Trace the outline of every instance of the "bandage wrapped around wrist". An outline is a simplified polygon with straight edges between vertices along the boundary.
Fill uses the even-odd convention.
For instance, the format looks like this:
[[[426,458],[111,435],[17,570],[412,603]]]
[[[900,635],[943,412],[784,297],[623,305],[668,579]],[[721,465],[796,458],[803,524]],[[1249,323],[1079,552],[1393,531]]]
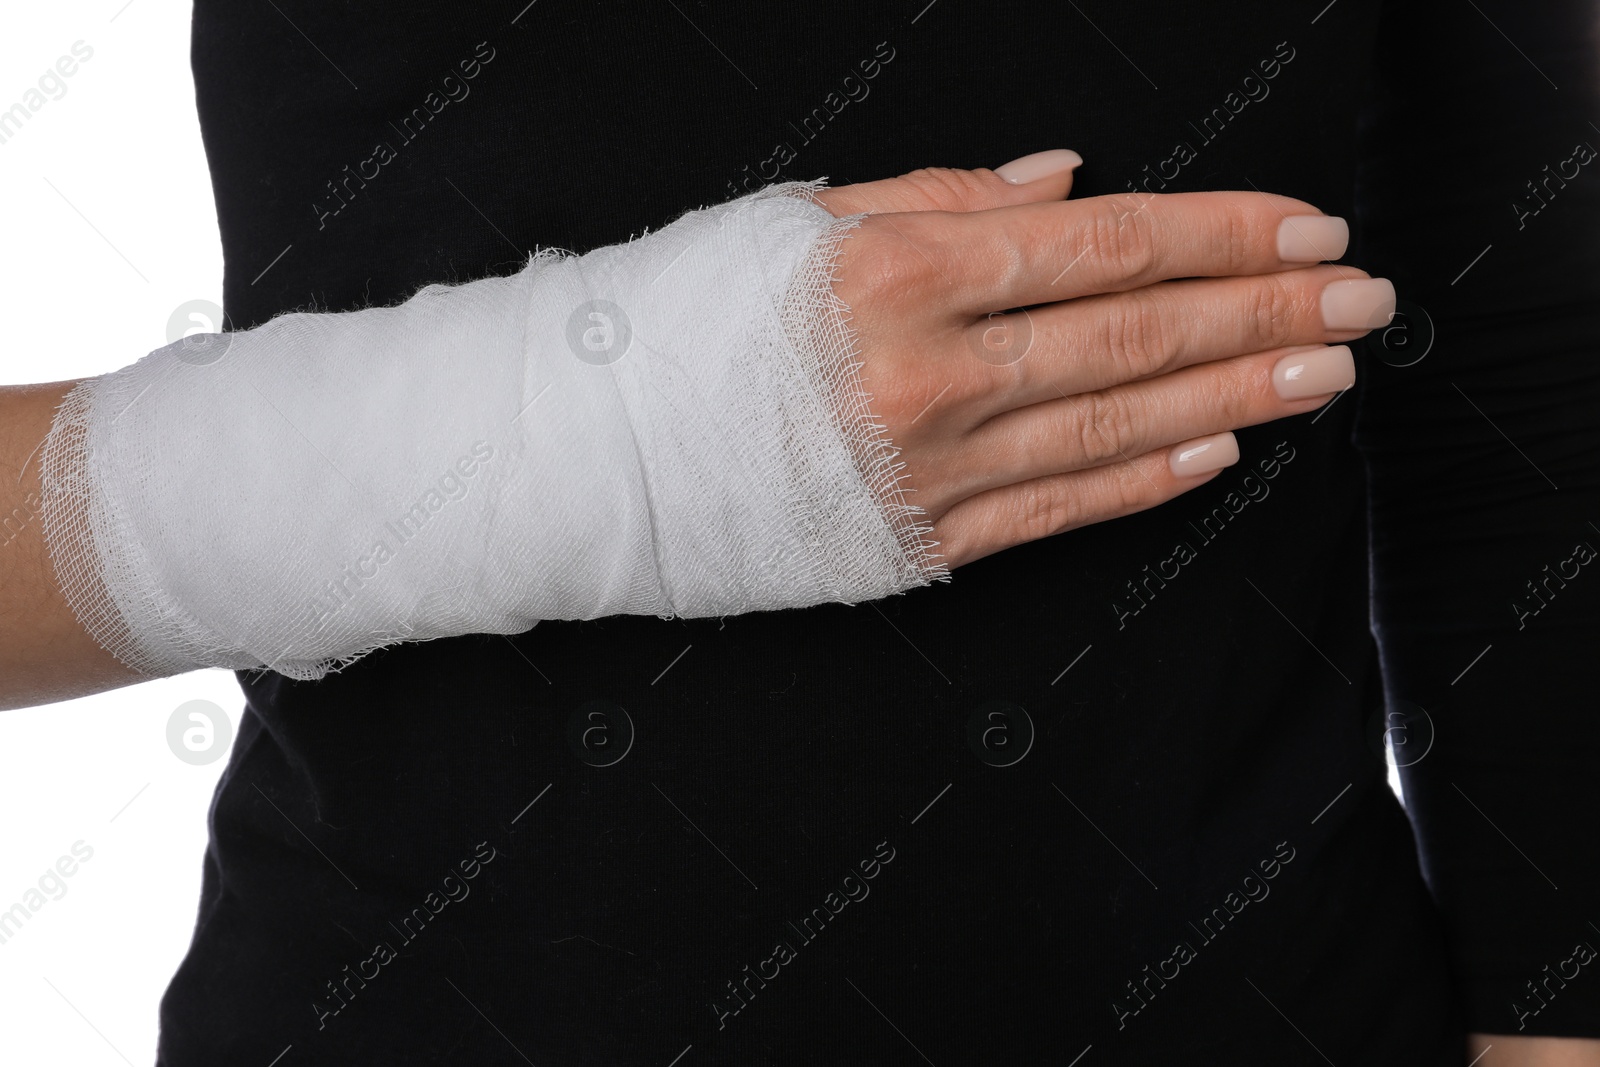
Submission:
[[[516,276],[426,287],[400,306],[330,314],[288,313],[252,330],[208,338],[210,349],[180,340],[117,372],[80,383],[63,402],[41,453],[44,536],[64,595],[89,635],[127,664],[153,677],[205,666],[268,669],[310,680],[391,643],[476,633],[520,633],[542,620],[590,619],[617,614],[705,617],[879,598],[947,576],[860,380],[847,311],[830,286],[840,244],[860,219],[835,220],[810,196],[817,183],[789,183],[685,216],[651,235],[579,256],[540,253]]]

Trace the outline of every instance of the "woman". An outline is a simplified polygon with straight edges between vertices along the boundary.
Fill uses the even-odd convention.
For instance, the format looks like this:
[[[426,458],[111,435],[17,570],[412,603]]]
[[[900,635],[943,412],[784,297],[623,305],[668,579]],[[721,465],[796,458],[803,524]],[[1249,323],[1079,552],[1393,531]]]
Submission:
[[[1350,0],[1292,14],[1268,5],[1011,11],[1001,39],[988,14],[954,8],[722,11],[682,6],[618,13],[552,3],[439,18],[432,10],[244,10],[197,4],[194,69],[228,265],[227,313],[240,329],[310,303],[330,311],[397,303],[428,281],[505,274],[532,247],[594,249],[777,179],[830,175],[829,212],[867,213],[836,288],[852,310],[868,381],[915,381],[916,353],[983,375],[1049,369],[1063,396],[996,402],[993,375],[883,411],[955,579],[880,602],[667,621],[636,614],[388,647],[316,682],[242,671],[249,708],[216,799],[197,937],[163,1004],[163,1063],[401,1061],[626,1063],[1141,1062],[1467,1062],[1592,1062],[1600,1026],[1583,984],[1591,859],[1569,848],[1593,819],[1578,763],[1592,746],[1573,649],[1596,629],[1581,580],[1584,488],[1590,488],[1594,344],[1596,197],[1575,143],[1594,144],[1593,14],[1576,3],[1519,15]],[[1025,214],[1067,194],[1075,201],[1123,192],[1129,271],[1064,296],[987,294],[987,314],[1028,306],[1026,355],[987,341],[986,313],[954,335],[918,314],[961,299],[1005,264],[941,255],[961,223],[1026,239],[1046,218]],[[1398,284],[1408,326],[1432,322],[1433,351],[1356,345],[1362,383],[1292,398],[1271,385],[1283,359],[1353,340],[1384,313],[1318,322],[1327,286],[1367,275],[1286,255],[1274,220],[1317,213],[1352,220],[1351,261]],[[1069,144],[1088,162],[1073,175],[1060,153],[1000,169],[864,184],[929,163],[1007,160],[1018,145]],[[1168,452],[1237,429],[1238,464],[1196,475]],[[1139,354],[1113,381],[1134,403],[1082,416],[1089,369]],[[1383,737],[1395,743],[1420,844],[1383,782]],[[1532,677],[1543,712],[1510,734],[1500,724]],[[874,275],[897,232],[927,265]],[[1058,477],[1050,504],[984,477]],[[1032,430],[985,441],[976,430],[1016,411]],[[1231,244],[1230,210],[1257,239],[1241,260]],[[1232,189],[1246,196],[1196,202],[1166,194]],[[105,657],[99,685],[134,679]]]

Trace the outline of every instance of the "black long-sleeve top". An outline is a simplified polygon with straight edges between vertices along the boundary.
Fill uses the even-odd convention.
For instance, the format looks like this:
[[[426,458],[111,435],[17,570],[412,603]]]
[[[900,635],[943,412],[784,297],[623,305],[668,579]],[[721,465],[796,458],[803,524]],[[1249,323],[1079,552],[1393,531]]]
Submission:
[[[625,3],[197,2],[192,56],[226,259],[226,311],[237,329],[301,307],[337,310],[401,301],[424,283],[514,272],[533,248],[593,249],[777,178],[877,179],[924,165],[991,166],[1044,147],[1082,152],[1074,195],[1254,188],[1300,197],[1353,222],[1349,262],[1397,282],[1402,317],[1358,346],[1359,385],[1317,413],[1240,430],[1241,463],[1163,507],[1009,550],[956,571],[954,581],[874,603],[691,621],[624,617],[393,647],[315,684],[244,671],[244,721],[214,803],[196,937],[162,1004],[162,1063],[749,1064],[1459,1063],[1464,1031],[1600,1036],[1595,700],[1600,384],[1600,15],[1576,0],[1115,3]],[[1410,819],[1383,782],[1386,737],[1401,764]]]

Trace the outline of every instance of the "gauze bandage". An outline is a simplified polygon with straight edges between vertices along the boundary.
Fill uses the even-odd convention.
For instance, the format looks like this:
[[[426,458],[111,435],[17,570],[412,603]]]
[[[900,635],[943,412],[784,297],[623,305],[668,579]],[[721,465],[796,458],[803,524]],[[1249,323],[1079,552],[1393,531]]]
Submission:
[[[204,666],[269,669],[306,680],[391,643],[473,633],[520,633],[541,620],[589,619],[616,614],[703,617],[878,598],[947,576],[860,382],[847,311],[830,286],[839,246],[859,219],[836,220],[812,199],[813,184],[791,183],[685,216],[651,235],[581,256],[541,253],[515,276],[425,288],[400,306],[331,314],[285,314],[252,331],[183,340],[73,389],[61,407],[41,454],[45,537],[65,596],[88,633],[123,662],[154,677]]]

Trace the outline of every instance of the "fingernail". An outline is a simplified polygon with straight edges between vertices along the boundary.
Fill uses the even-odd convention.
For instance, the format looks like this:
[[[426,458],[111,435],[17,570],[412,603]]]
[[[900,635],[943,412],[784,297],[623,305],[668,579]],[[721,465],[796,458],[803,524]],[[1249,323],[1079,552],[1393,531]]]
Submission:
[[[1009,183],[1019,185],[1026,184],[1076,168],[1082,164],[1082,158],[1076,151],[1065,149],[1054,149],[1026,155],[995,169],[995,173]]]
[[[1355,383],[1356,372],[1352,352],[1348,346],[1339,345],[1318,348],[1285,356],[1277,362],[1272,373],[1273,385],[1282,399],[1291,400],[1322,396],[1347,389]]]
[[[1321,296],[1321,306],[1325,327],[1331,330],[1367,330],[1388,324],[1392,319],[1396,304],[1395,290],[1390,280],[1370,279],[1336,281],[1326,286]]]
[[[1284,262],[1307,263],[1338,260],[1344,255],[1348,245],[1349,229],[1347,222],[1339,217],[1304,215],[1283,218],[1277,232],[1278,257]]]
[[[1193,440],[1176,446],[1169,454],[1169,465],[1173,474],[1182,477],[1205,473],[1223,468],[1236,463],[1239,459],[1237,440],[1232,432],[1225,432]]]

